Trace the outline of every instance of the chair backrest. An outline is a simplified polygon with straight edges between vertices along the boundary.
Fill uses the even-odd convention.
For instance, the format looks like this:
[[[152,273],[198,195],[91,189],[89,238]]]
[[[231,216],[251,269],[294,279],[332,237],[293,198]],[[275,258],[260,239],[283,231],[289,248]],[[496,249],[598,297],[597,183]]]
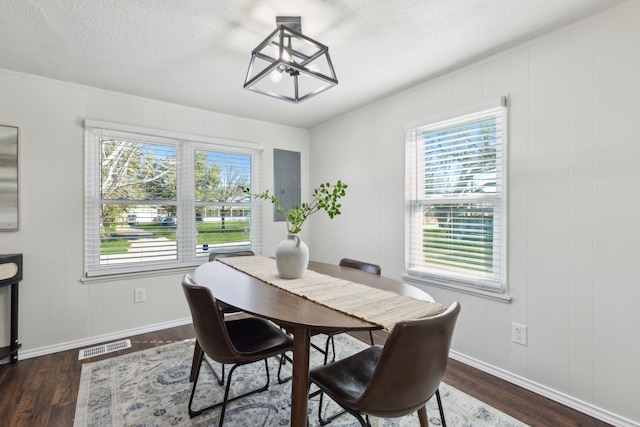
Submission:
[[[381,273],[381,268],[379,265],[361,261],[359,261],[347,258],[342,258],[339,263],[339,265],[356,269],[370,273],[380,275]]]
[[[249,250],[242,250],[244,251],[222,252],[211,252],[209,255],[209,261],[213,261],[217,259],[218,258],[226,257],[245,256],[254,256],[255,254],[253,251]]]
[[[185,274],[182,281],[183,290],[191,312],[196,338],[202,349],[207,355],[216,361],[222,363],[235,363],[240,359],[240,355],[236,350],[232,344],[225,325],[223,316],[219,309],[218,305],[209,288],[197,285],[189,274]]]
[[[361,397],[358,406],[360,411],[371,415],[385,417],[398,417],[414,412],[425,404],[437,390],[445,372],[453,333],[460,308],[459,302],[454,302],[445,312],[429,318],[398,322],[394,327],[385,344],[368,387]]]

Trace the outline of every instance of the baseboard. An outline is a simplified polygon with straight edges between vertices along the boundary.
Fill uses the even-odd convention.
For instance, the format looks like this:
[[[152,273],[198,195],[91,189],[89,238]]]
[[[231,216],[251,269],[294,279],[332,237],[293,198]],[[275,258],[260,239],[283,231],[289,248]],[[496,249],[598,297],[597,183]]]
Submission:
[[[19,352],[19,360],[27,359],[50,354],[101,343],[150,332],[166,329],[191,323],[192,321],[191,317],[146,326],[97,336],[58,344]],[[5,363],[10,362],[7,357]]]
[[[451,358],[523,388],[595,418],[615,426],[624,427],[640,427],[640,424],[578,399],[527,379],[497,367],[452,350],[450,353]]]

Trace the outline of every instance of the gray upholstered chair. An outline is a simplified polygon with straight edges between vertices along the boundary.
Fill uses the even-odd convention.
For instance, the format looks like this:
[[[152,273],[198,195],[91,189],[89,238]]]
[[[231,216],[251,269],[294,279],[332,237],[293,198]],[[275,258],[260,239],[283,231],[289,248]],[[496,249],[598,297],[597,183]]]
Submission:
[[[319,417],[322,424],[326,423],[321,416],[323,395],[326,394],[348,412],[357,418],[361,425],[365,427],[370,426],[369,415],[387,418],[401,417],[417,410],[421,426],[427,426],[426,402],[437,392],[446,369],[451,342],[460,307],[459,302],[454,302],[446,311],[438,315],[422,319],[403,321],[396,324],[390,334],[384,346],[375,345],[347,358],[315,368],[310,373],[310,381],[321,390]],[[444,425],[444,417],[441,409],[440,413]]]
[[[226,320],[209,288],[197,285],[188,273],[183,277],[182,284],[183,290],[191,312],[197,341],[201,344],[201,351],[188,407],[190,417],[194,417],[208,410],[221,406],[219,426],[223,425],[226,407],[227,403],[247,395],[263,391],[268,388],[270,380],[267,358],[274,356],[279,356],[287,350],[292,350],[293,342],[291,338],[270,322],[264,319],[254,317]],[[199,409],[193,409],[193,401],[203,360],[207,360],[204,354],[215,361],[222,364],[232,364],[226,382],[224,397],[222,401]],[[229,399],[229,391],[234,370],[240,365],[264,361],[266,370],[266,384],[262,387]],[[281,364],[278,371],[279,377]],[[214,372],[213,367],[209,365]]]

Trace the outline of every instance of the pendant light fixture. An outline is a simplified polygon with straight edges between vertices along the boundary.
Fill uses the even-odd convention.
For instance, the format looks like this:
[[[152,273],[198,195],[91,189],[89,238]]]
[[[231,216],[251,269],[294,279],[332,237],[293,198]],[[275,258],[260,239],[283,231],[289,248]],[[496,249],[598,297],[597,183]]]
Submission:
[[[246,89],[294,103],[300,103],[338,84],[334,69],[328,51],[328,47],[306,36],[301,33],[301,17],[276,17],[277,28],[261,43],[252,51],[251,58],[244,85]]]

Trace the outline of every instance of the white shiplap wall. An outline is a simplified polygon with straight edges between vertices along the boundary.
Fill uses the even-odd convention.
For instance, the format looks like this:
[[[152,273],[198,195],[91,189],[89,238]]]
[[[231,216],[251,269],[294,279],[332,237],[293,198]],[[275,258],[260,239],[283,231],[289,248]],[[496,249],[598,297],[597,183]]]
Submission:
[[[333,220],[314,218],[311,236],[313,258],[333,263],[346,256],[380,263],[384,274],[399,279],[403,271],[404,126],[419,119],[465,107],[501,95],[509,95],[509,288],[511,304],[432,287],[424,288],[446,305],[457,299],[463,304],[452,347],[457,353],[491,367],[534,388],[621,425],[640,425],[639,393],[640,381],[640,283],[638,272],[640,229],[640,135],[638,131],[640,88],[640,2],[633,1],[595,17],[421,85],[311,129],[311,156],[313,160],[310,183],[342,179],[350,185],[341,216]],[[528,325],[528,343],[526,347],[511,342],[511,322]]]

